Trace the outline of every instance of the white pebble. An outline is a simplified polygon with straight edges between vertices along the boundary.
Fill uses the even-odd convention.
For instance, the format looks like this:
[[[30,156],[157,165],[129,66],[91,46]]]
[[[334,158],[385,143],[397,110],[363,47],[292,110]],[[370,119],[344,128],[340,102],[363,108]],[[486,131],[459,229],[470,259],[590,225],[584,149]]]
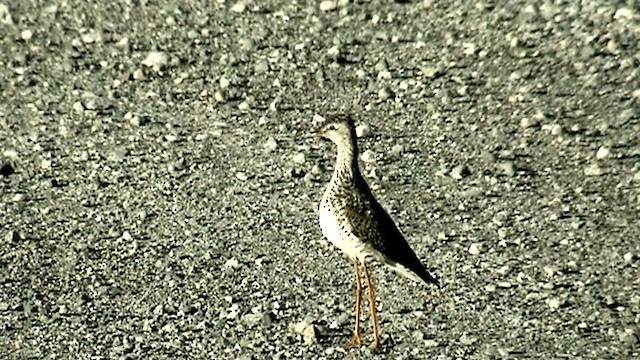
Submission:
[[[25,41],[27,41],[31,39],[33,35],[33,32],[30,30],[23,30],[21,33],[21,38]]]
[[[305,162],[305,154],[303,153],[298,153],[294,155],[293,156],[293,161],[298,164],[304,164]]]
[[[245,2],[241,0],[232,6],[230,9],[232,12],[241,13],[245,11],[246,7],[246,6]]]
[[[472,255],[478,255],[480,252],[479,245],[475,243],[474,243],[472,244],[471,244],[468,250],[468,252]]]
[[[154,71],[158,72],[168,64],[168,57],[165,53],[156,51],[151,51],[147,56],[142,62],[142,64],[153,69]]]
[[[374,163],[375,161],[375,153],[371,150],[366,150],[366,151],[362,153],[361,158],[365,163]]]
[[[598,150],[596,154],[596,158],[599,159],[604,159],[610,156],[610,151],[607,147],[601,146]]]
[[[321,1],[319,7],[321,11],[326,12],[335,10],[337,7],[337,1],[326,0],[326,1]]]
[[[625,262],[627,263],[631,263],[634,257],[634,255],[630,252],[626,253],[625,253],[623,257]]]
[[[599,164],[594,164],[587,166],[584,170],[584,174],[587,176],[599,176],[603,174],[603,173],[602,169],[597,165]]]
[[[358,138],[362,138],[367,137],[370,135],[371,131],[370,126],[366,124],[361,124],[356,127],[356,134]]]
[[[395,144],[391,149],[391,154],[394,156],[400,156],[404,151],[404,146],[400,144]]]
[[[224,265],[226,268],[237,269],[240,267],[240,264],[238,260],[234,258],[230,258],[232,259],[227,260]]]
[[[559,136],[563,134],[563,129],[561,125],[557,124],[556,124],[551,127],[551,134],[555,136]]]
[[[264,145],[264,148],[269,151],[272,151],[277,149],[278,145],[276,139],[272,137],[269,137]]]
[[[547,304],[551,310],[555,310],[559,308],[561,304],[560,300],[557,298],[552,298],[547,301]]]

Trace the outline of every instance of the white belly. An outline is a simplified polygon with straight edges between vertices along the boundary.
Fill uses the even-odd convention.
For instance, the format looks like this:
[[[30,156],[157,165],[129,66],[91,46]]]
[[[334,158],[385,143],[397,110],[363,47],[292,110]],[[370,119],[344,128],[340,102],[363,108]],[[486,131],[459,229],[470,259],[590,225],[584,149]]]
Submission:
[[[362,261],[364,261],[367,246],[351,233],[351,228],[347,225],[343,225],[342,230],[340,225],[332,214],[321,206],[319,213],[319,220],[321,229],[323,234],[333,245],[337,247],[351,259],[357,258]]]

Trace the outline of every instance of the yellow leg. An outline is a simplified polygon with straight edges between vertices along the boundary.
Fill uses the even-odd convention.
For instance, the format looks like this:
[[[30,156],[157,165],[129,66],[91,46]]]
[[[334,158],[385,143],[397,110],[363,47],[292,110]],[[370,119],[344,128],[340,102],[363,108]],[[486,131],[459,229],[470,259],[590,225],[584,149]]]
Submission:
[[[363,264],[365,273],[365,277],[367,288],[367,292],[369,300],[370,317],[372,324],[373,340],[369,346],[370,349],[374,349],[378,347],[379,343],[379,331],[377,319],[376,306],[376,295],[372,284],[371,277],[369,270],[364,262]]]
[[[345,345],[346,348],[360,347],[362,342],[361,339],[360,323],[361,309],[361,296],[362,292],[361,283],[361,276],[359,263],[357,259],[354,259],[355,272],[356,276],[355,303],[355,326],[354,331],[352,337]]]

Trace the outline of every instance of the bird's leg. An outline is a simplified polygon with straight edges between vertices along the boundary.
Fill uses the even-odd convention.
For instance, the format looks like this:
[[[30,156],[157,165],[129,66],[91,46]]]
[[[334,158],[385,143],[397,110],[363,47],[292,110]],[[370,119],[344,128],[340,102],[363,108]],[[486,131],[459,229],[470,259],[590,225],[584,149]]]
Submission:
[[[379,331],[377,319],[376,308],[376,295],[372,284],[370,272],[365,263],[363,263],[367,288],[367,293],[369,300],[370,318],[372,325],[373,340],[368,347],[371,349],[375,349],[379,344]]]
[[[352,337],[345,345],[346,348],[350,348],[357,347],[361,346],[361,334],[360,327],[361,303],[362,299],[361,298],[362,291],[361,284],[361,276],[359,263],[357,258],[354,260],[356,280],[355,297],[355,326],[354,331]]]

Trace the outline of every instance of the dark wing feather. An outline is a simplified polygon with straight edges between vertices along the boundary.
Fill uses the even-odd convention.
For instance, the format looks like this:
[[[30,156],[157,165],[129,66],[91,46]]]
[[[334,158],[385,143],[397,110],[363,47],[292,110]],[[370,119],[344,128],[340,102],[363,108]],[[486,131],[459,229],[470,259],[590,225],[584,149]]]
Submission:
[[[438,281],[427,271],[396,226],[389,215],[374,197],[364,179],[360,179],[356,181],[357,190],[350,192],[349,200],[346,207],[347,215],[354,234],[361,240],[371,245],[386,256],[392,261],[401,264],[411,270],[424,281],[440,286]]]

